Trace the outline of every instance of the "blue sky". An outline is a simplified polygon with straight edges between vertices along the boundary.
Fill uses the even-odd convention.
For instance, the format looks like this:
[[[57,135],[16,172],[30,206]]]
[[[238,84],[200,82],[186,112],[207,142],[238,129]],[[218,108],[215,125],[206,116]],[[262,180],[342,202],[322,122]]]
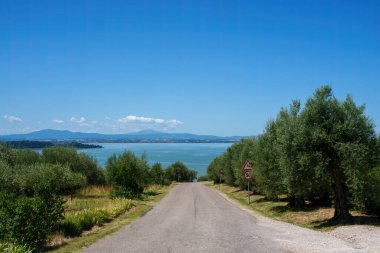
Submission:
[[[88,132],[125,133],[144,129],[224,135],[248,135],[261,133],[268,119],[274,118],[281,107],[290,104],[292,99],[298,98],[303,102],[321,85],[330,84],[339,99],[350,93],[358,104],[367,104],[367,114],[380,126],[380,18],[380,5],[378,1],[167,1],[82,1],[78,0],[58,1],[32,1],[0,0],[0,134],[28,132],[48,128]]]

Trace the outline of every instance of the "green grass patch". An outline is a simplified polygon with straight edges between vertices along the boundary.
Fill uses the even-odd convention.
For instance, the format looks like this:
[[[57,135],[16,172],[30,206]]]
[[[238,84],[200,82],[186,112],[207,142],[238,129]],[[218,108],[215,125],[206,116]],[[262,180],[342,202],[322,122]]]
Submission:
[[[0,242],[0,252],[5,253],[32,253],[32,250],[31,250],[25,246],[15,245],[10,243],[6,243]]]

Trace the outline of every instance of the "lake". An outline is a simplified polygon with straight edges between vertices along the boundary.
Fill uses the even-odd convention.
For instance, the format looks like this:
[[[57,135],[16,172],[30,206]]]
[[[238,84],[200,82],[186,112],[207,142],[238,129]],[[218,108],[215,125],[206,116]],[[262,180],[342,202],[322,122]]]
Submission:
[[[79,152],[84,152],[97,159],[100,165],[104,167],[107,159],[113,154],[119,154],[126,150],[132,151],[134,153],[139,156],[145,153],[149,164],[152,164],[156,162],[160,162],[164,168],[177,161],[180,161],[187,165],[189,168],[198,172],[198,176],[206,175],[207,169],[208,166],[213,159],[223,153],[226,149],[232,145],[232,143],[99,143],[90,143],[93,144],[99,144],[105,148],[99,149],[80,149]]]

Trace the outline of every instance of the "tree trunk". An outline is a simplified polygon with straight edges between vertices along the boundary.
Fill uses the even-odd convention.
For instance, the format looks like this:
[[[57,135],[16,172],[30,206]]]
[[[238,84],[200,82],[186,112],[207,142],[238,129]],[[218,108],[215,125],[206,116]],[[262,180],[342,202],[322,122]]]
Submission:
[[[332,185],[334,193],[334,204],[335,210],[333,220],[342,221],[347,221],[353,218],[349,212],[349,210],[347,200],[347,192],[343,179],[341,172],[337,169],[333,169],[333,180],[334,178]]]
[[[304,208],[305,206],[305,202],[304,198],[296,197],[295,196],[291,196],[289,201],[288,206],[292,208]]]

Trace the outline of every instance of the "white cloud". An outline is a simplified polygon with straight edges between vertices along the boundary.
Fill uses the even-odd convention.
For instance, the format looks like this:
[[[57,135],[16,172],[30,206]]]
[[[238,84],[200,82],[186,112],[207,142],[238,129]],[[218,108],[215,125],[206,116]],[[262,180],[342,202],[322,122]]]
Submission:
[[[8,117],[8,115],[4,115],[4,119],[10,122],[10,123],[17,122],[22,122],[22,119],[16,116],[9,115]]]
[[[71,117],[70,120],[70,122],[77,123],[83,123],[87,120],[83,117],[81,117],[78,119],[74,117]]]
[[[91,121],[92,124],[98,124],[99,122],[95,120]]]
[[[118,119],[118,122],[123,123],[135,122],[146,123],[153,123],[154,121],[154,119],[153,118],[141,117],[132,115],[128,115],[130,116],[127,116],[123,118]]]
[[[170,126],[175,127],[179,125],[182,125],[185,124],[181,121],[174,119],[172,120],[167,121],[167,124]]]
[[[107,116],[105,116],[105,120],[110,120],[111,118]]]
[[[63,120],[57,119],[56,119],[51,120],[55,123],[59,124],[63,124],[65,122]]]
[[[142,116],[129,115],[129,116],[124,117],[117,120],[120,123],[126,124],[130,124],[134,123],[137,124],[152,125],[161,126],[167,128],[173,128],[179,125],[185,124],[183,122],[175,119],[170,120],[166,120],[159,118],[142,117]]]

